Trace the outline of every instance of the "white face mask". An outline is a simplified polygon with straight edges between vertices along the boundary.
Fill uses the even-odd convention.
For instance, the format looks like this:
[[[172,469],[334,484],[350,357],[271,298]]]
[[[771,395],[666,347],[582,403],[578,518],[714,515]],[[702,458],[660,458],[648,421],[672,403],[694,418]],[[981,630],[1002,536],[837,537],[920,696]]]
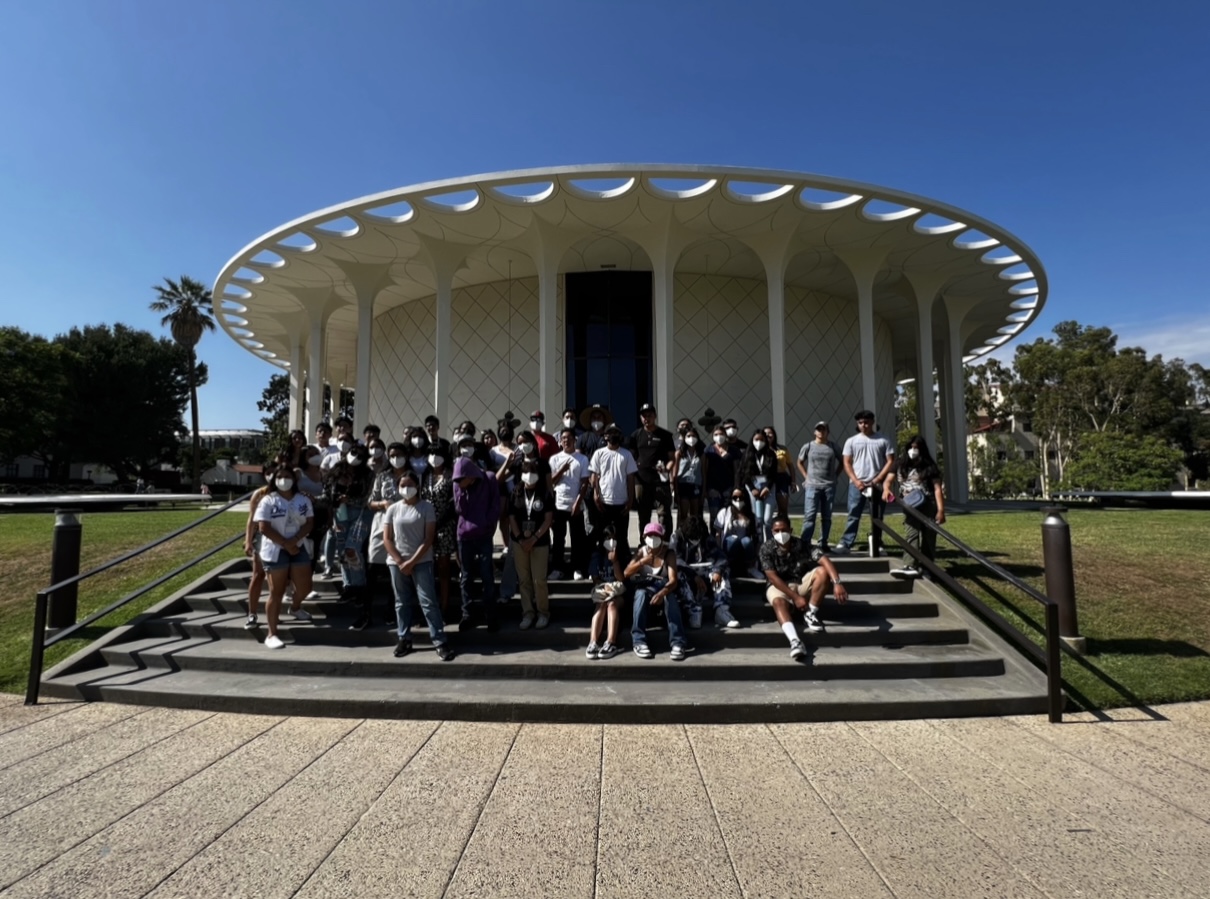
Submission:
[[[731,502],[732,507],[737,510],[742,511],[744,507],[743,501],[733,499]]]
[[[376,447],[370,450],[370,454],[371,458],[376,459],[382,458],[385,454],[385,449],[381,447]]]
[[[320,455],[312,455],[307,458],[308,465],[313,466],[318,466],[321,462],[324,456]]]
[[[531,430],[541,433],[544,429],[544,421],[532,419],[530,421]]]
[[[617,543],[616,539],[610,538],[603,541],[603,545],[604,549],[608,552],[612,552],[616,549]]]
[[[438,467],[443,464],[443,459],[440,455],[430,454],[427,458],[428,465],[433,468]]]
[[[348,452],[346,456],[346,461],[349,465],[354,466],[360,465],[362,461],[360,457],[356,453]]]
[[[726,438],[724,435],[713,435],[713,442],[717,445],[721,445],[725,442]]]
[[[522,474],[521,479],[526,486],[533,486],[538,483],[539,478],[538,474],[535,472],[527,472]]]
[[[737,432],[737,428],[731,427],[726,428],[726,437],[732,438],[736,436]]]
[[[605,423],[603,420],[593,420],[591,423],[591,427],[593,431],[598,432],[602,431],[604,429]]]
[[[662,544],[662,538],[658,536],[653,535],[645,538],[645,543],[647,547],[654,550],[659,548]]]
[[[342,440],[338,442],[338,447],[341,453],[347,453],[352,447],[352,442],[347,440]]]
[[[278,477],[275,482],[278,490],[282,492],[288,492],[292,490],[294,485],[293,479],[288,477]]]
[[[563,423],[564,427],[570,428],[574,428],[576,423],[573,417],[568,416],[563,418]]]
[[[911,459],[916,459],[920,457],[920,452],[918,448],[913,448],[908,449],[908,457]]]
[[[414,486],[408,485],[401,488],[400,492],[403,499],[409,501],[413,499],[417,496],[418,492],[417,488]]]
[[[420,448],[424,446],[426,442],[424,438],[419,436],[415,436],[411,438],[411,445],[415,448]]]
[[[406,466],[407,462],[406,458],[399,456],[392,456],[389,461],[391,466],[396,469],[401,469]]]
[[[764,440],[754,440],[752,444],[753,448],[758,451],[763,450],[766,444]]]
[[[684,438],[685,444],[691,447],[696,445],[698,443],[698,439],[695,436],[689,435]]]
[[[532,455],[535,451],[537,445],[527,442],[519,445],[519,447],[525,455]]]
[[[775,532],[773,535],[773,539],[780,545],[785,546],[790,541],[792,534],[786,530],[781,532]]]
[[[474,452],[474,446],[467,446],[463,447],[459,450],[461,456],[468,458],[472,456]]]

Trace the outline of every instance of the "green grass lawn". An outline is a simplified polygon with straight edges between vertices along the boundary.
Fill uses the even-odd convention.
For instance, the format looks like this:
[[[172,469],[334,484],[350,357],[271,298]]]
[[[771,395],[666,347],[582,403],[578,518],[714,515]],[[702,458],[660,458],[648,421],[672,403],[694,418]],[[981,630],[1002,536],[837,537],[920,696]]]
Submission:
[[[0,515],[0,647],[0,692],[24,692],[28,673],[36,592],[49,584],[54,515],[50,513]],[[79,618],[128,594],[244,529],[245,515],[226,512],[182,536],[135,559],[88,580],[79,587]],[[179,511],[137,511],[114,513],[84,513],[81,572],[97,566],[125,552],[148,543],[204,515],[199,509]],[[82,637],[65,641],[46,651],[46,669],[101,635],[109,627],[120,624],[189,583],[218,562],[242,555],[242,545],[234,546],[170,581],[82,632]]]
[[[1078,706],[1101,708],[1210,698],[1210,535],[1210,513],[1192,511],[1102,510],[1069,511],[1080,632],[1089,642],[1084,659],[1063,655],[1063,673],[1069,694]],[[944,528],[1044,594],[1040,511],[997,511],[951,516]],[[1042,645],[1043,607],[1014,588],[984,574],[983,570],[939,540],[938,557],[954,577]],[[902,534],[901,516],[890,516],[888,523]],[[844,525],[837,515],[834,530]]]

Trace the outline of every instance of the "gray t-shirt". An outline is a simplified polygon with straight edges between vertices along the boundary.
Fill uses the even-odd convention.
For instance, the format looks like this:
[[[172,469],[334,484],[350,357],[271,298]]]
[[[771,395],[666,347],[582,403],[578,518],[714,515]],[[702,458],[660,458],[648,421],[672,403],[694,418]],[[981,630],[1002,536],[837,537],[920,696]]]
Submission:
[[[813,440],[803,445],[797,459],[802,462],[807,471],[806,485],[810,487],[828,487],[834,484],[840,468],[840,451],[832,441],[827,441],[821,444]]]
[[[391,505],[386,511],[383,522],[384,528],[391,528],[396,548],[405,560],[410,558],[424,542],[427,524],[436,524],[436,515],[433,505],[425,500],[418,500],[414,506],[400,500]],[[431,547],[418,561],[422,563],[434,561]]]
[[[895,455],[894,446],[887,438],[876,435],[868,437],[862,434],[855,434],[846,440],[843,451],[844,457],[851,457],[853,470],[858,479],[870,482],[881,471],[888,458]]]

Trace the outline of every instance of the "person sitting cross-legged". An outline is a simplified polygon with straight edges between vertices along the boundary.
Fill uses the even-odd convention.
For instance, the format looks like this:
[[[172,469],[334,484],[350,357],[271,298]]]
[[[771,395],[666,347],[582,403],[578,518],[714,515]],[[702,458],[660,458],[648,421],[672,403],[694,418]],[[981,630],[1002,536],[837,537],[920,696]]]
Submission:
[[[779,515],[772,521],[773,536],[760,547],[759,562],[767,580],[766,600],[772,607],[779,623],[790,644],[792,660],[801,660],[807,653],[795,630],[792,612],[796,608],[804,614],[804,632],[817,633],[825,630],[819,614],[830,580],[837,603],[847,602],[847,592],[833,563],[818,549],[812,550],[808,544],[793,535],[790,518]]]

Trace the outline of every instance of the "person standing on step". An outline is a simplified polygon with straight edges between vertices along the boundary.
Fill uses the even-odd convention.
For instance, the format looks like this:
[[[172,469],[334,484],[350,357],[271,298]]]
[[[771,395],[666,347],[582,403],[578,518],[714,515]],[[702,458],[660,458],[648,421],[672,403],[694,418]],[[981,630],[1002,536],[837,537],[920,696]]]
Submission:
[[[571,429],[573,433],[573,441],[578,440],[583,433],[583,429],[579,423],[579,418],[575,409],[569,408],[563,410],[562,417],[562,425],[561,430],[566,429]],[[560,439],[560,447],[562,445]]]
[[[659,523],[651,522],[643,527],[643,544],[623,572],[633,588],[633,616],[632,633],[633,651],[639,658],[648,659],[655,657],[648,644],[646,631],[648,616],[652,608],[662,607],[665,613],[670,643],[670,659],[681,662],[692,651],[686,635],[680,605],[676,554],[664,540],[664,529]]]
[[[369,468],[369,454],[365,446],[355,445],[346,453],[343,461],[334,469],[328,484],[330,502],[334,509],[335,554],[340,564],[342,583],[342,599],[357,604],[362,611],[361,616],[354,621],[353,629],[362,629],[368,625],[369,596],[367,585],[367,564],[366,555],[372,512],[367,506],[373,485],[373,475]]]
[[[577,438],[576,448],[590,463],[596,451],[605,446],[604,432],[607,426],[612,423],[612,417],[607,408],[597,403],[585,409],[580,415],[581,432]],[[599,509],[589,492],[583,510],[585,535],[594,543],[600,539],[594,532],[602,526]]]
[[[472,615],[473,592],[476,578],[481,582],[483,612],[489,632],[498,630],[496,614],[496,586],[494,578],[493,539],[500,522],[501,495],[494,473],[482,471],[469,456],[461,456],[454,461],[454,501],[458,519],[456,530],[460,571],[461,613],[459,630],[471,630],[474,626]]]
[[[733,418],[728,418],[721,423],[726,439],[726,444],[730,452],[734,454],[737,460],[741,458],[747,450],[748,445],[740,438],[737,421]]]
[[[639,410],[641,426],[632,433],[627,446],[635,458],[637,468],[636,479],[636,502],[640,532],[651,520],[652,513],[658,509],[659,520],[666,533],[670,533],[672,526],[670,484],[670,468],[675,452],[675,441],[670,431],[658,426],[656,409],[651,403],[644,403]]]
[[[375,474],[368,503],[372,515],[367,552],[368,569],[367,588],[371,603],[376,586],[380,579],[390,584],[390,558],[385,547],[383,522],[387,511],[400,497],[398,485],[402,474],[406,469],[406,447],[401,443],[393,443],[388,447],[376,438],[370,441],[371,471]],[[384,456],[375,456],[378,449],[383,449]]]
[[[872,520],[881,520],[885,509],[883,485],[894,461],[895,446],[886,438],[875,433],[875,414],[869,410],[861,410],[855,414],[858,433],[846,440],[842,453],[844,469],[850,481],[848,492],[848,515],[841,543],[832,551],[836,554],[846,554],[851,551],[856,540],[863,511],[868,502]],[[878,555],[881,544],[880,532],[871,525],[873,552]]]
[[[422,498],[432,505],[436,514],[437,531],[432,551],[434,557],[436,581],[441,610],[448,620],[453,620],[451,592],[453,559],[457,549],[457,515],[454,505],[452,466],[447,452],[431,442],[427,467],[423,477],[418,478]]]
[[[390,568],[395,604],[398,641],[394,651],[394,657],[403,657],[412,651],[411,628],[414,602],[418,601],[437,655],[444,662],[455,657],[446,640],[443,621],[435,589],[433,547],[437,532],[437,514],[432,504],[421,498],[417,476],[409,469],[402,469],[398,484],[399,499],[388,508],[383,518],[383,544],[391,561]]]
[[[558,580],[570,575],[575,580],[583,580],[587,571],[588,549],[584,524],[583,509],[589,484],[589,460],[575,449],[575,429],[566,426],[559,435],[562,450],[550,458],[551,480],[555,498],[553,537],[551,552],[551,580]],[[569,531],[571,544],[568,549]]]
[[[635,500],[637,465],[631,453],[622,446],[622,431],[615,423],[605,430],[606,445],[596,451],[590,460],[591,487],[601,527],[612,527],[619,545],[622,560],[629,560],[629,514]]]
[[[758,542],[767,540],[771,534],[771,524],[776,508],[775,481],[777,466],[776,451],[770,446],[763,430],[756,430],[740,464],[737,482],[749,493],[758,533]]]
[[[424,420],[423,429],[429,446],[438,447],[444,451],[447,457],[451,454],[451,442],[440,436],[440,422],[437,416],[429,414]]]
[[[518,485],[509,497],[508,506],[509,537],[518,577],[520,597],[523,613],[519,628],[525,630],[532,626],[541,629],[549,625],[550,615],[548,584],[547,579],[550,545],[549,533],[553,523],[554,497],[550,490],[544,463],[537,459],[530,458],[523,462],[517,475]]]
[[[559,449],[559,442],[554,436],[546,431],[546,425],[544,413],[536,409],[530,416],[530,430],[537,446],[538,454],[541,460],[548,461]]]
[[[766,426],[763,430],[769,446],[775,453],[777,460],[777,466],[774,479],[777,509],[776,514],[788,515],[789,495],[797,489],[788,448],[780,442],[775,428],[771,426]]]
[[[812,543],[816,517],[820,519],[820,535],[819,548],[825,553],[829,552],[828,540],[832,524],[832,513],[835,496],[835,484],[841,468],[841,451],[830,438],[830,431],[827,422],[820,421],[815,425],[813,439],[801,447],[797,459],[797,467],[804,480],[804,513],[802,525],[802,539],[809,547]]]
[[[885,482],[884,500],[889,503],[893,501],[897,487],[901,502],[904,507],[905,537],[908,544],[920,550],[930,561],[935,558],[937,535],[933,530],[921,525],[909,509],[941,525],[946,521],[944,498],[940,472],[922,435],[914,435],[907,443],[906,458],[898,458]],[[905,555],[905,566],[891,571],[892,576],[913,578],[922,575],[920,567]]]
[[[735,486],[736,470],[740,457],[729,448],[725,428],[720,424],[713,427],[711,444],[706,450],[704,486],[708,520],[712,522],[716,519],[720,511],[727,506],[731,492]]]
[[[690,423],[681,438],[681,444],[675,452],[671,487],[677,506],[677,525],[682,528],[688,518],[693,517],[701,519],[704,484],[707,476],[708,458],[697,431]]]
[[[252,573],[248,589],[248,614],[244,629],[251,630],[258,626],[258,612],[260,599],[267,576],[259,551],[261,539],[255,513],[260,503],[271,491],[271,485],[276,469],[276,462],[269,462],[262,467],[262,476],[267,484],[254,491],[250,499],[245,532],[244,552],[251,559]]]
[[[260,556],[269,577],[270,594],[266,609],[267,633],[264,644],[268,649],[280,649],[285,645],[278,635],[279,616],[282,601],[288,582],[293,584],[296,597],[305,596],[311,589],[310,556],[305,542],[315,522],[310,499],[295,490],[293,473],[287,465],[279,465],[267,493],[257,506],[254,517],[261,535]]]
[[[295,485],[297,490],[307,496],[313,506],[315,521],[309,538],[312,548],[321,548],[330,525],[331,513],[326,501],[325,493],[324,474],[321,466],[324,456],[322,450],[314,445],[307,445],[303,452],[303,465],[295,470]],[[320,553],[312,550],[312,574],[313,580],[318,567]],[[297,615],[300,610],[301,600],[295,597],[292,610]],[[312,592],[305,598],[309,600],[318,599],[320,594]]]
[[[790,519],[779,515],[773,521],[773,537],[762,546],[759,553],[760,563],[767,581],[766,600],[772,607],[779,623],[790,644],[792,660],[805,658],[806,651],[795,629],[792,610],[803,612],[805,633],[819,633],[824,631],[820,610],[830,582],[837,602],[842,604],[847,601],[848,594],[834,565],[819,549],[814,549],[794,535]]]

